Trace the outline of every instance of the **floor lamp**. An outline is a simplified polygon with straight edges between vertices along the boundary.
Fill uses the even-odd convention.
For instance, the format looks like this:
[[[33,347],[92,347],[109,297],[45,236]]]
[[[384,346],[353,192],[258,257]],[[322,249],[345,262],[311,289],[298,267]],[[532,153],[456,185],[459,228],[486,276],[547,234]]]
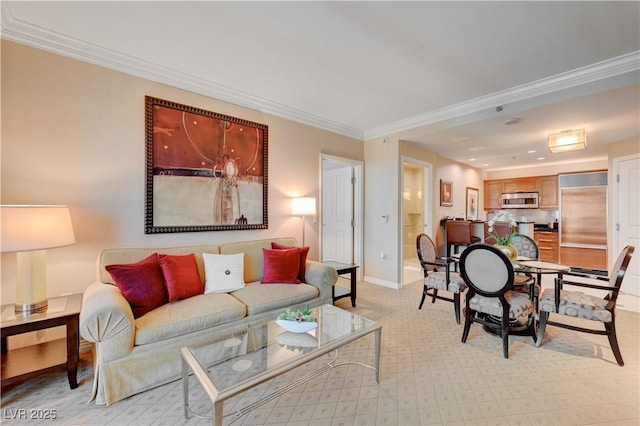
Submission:
[[[72,226],[69,210],[67,206],[42,205],[1,205],[0,210],[1,232],[1,241],[0,252],[5,253],[16,253],[17,257],[16,280],[16,292],[15,313],[24,316],[45,311],[48,305],[46,285],[46,249],[66,246],[75,243],[75,238]]]
[[[313,197],[298,197],[292,199],[292,215],[302,216],[302,246],[305,246],[305,216],[316,216],[316,199]]]

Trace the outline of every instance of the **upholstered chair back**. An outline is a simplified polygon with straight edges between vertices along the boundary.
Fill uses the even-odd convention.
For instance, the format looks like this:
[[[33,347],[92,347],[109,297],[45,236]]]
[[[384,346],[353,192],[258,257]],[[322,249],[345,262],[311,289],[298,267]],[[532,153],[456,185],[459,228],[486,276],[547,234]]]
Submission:
[[[502,294],[513,287],[514,275],[513,265],[509,259],[499,250],[491,245],[483,244],[475,244],[470,246],[462,253],[460,261],[461,273],[466,283],[478,293],[483,296],[492,297]]]

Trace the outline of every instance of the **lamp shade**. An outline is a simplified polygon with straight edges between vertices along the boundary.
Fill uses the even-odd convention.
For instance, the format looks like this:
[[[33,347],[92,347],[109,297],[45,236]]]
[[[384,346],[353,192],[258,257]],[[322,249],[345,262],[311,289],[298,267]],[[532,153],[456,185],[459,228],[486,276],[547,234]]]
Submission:
[[[299,197],[292,199],[292,214],[300,216],[312,216],[316,215],[316,199],[313,197]]]
[[[586,147],[586,138],[585,129],[580,129],[582,130],[569,131],[553,134],[548,136],[548,147],[552,153],[557,153],[576,150],[585,149]]]
[[[0,251],[4,253],[29,251],[46,249],[70,245],[75,243],[75,238],[68,206],[52,205],[0,205],[1,240]]]

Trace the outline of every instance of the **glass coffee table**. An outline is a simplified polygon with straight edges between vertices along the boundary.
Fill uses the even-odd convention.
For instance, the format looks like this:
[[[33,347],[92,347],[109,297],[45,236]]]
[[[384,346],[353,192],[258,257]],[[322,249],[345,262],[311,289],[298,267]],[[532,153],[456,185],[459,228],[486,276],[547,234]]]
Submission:
[[[332,359],[318,369],[293,381],[277,391],[253,403],[227,414],[239,417],[321,374],[339,366],[356,364],[373,370],[375,383],[379,382],[381,339],[382,326],[373,321],[328,304],[312,309],[319,326],[305,333],[295,333],[286,331],[275,323],[275,318],[253,323],[246,329],[220,336],[200,346],[189,346],[181,349],[185,419],[192,415],[203,417],[189,408],[189,378],[191,371],[213,404],[213,418],[216,425],[222,425],[224,401],[262,383],[327,354],[334,352]],[[371,366],[362,362],[352,361],[337,362],[339,348],[372,333],[375,340],[375,365]]]

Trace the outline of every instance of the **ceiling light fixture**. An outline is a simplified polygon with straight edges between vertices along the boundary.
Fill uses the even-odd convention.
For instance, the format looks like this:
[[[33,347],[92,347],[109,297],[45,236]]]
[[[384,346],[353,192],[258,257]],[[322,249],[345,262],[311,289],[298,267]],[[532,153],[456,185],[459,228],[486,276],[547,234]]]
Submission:
[[[576,150],[585,149],[587,145],[585,131],[584,129],[574,131],[570,130],[554,134],[548,136],[548,144],[549,150],[553,153],[557,153]]]
[[[517,124],[522,120],[519,118],[516,117],[508,119],[503,123],[506,125],[512,125]]]

